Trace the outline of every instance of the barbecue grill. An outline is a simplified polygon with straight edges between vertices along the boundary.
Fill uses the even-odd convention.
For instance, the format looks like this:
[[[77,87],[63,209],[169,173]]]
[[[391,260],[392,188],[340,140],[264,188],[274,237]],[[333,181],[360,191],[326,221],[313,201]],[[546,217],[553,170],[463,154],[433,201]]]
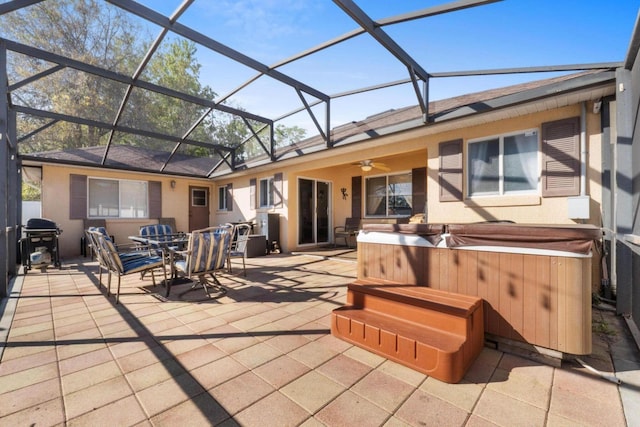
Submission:
[[[60,268],[58,237],[62,232],[54,221],[44,218],[31,218],[23,228],[23,237],[20,241],[21,245],[21,258],[25,273],[30,269],[35,267],[44,270],[51,265]]]

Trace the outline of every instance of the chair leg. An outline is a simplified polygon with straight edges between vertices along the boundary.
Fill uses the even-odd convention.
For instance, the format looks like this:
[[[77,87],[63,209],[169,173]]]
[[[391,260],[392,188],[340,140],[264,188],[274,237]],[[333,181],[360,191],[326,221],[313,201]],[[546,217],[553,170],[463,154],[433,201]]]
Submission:
[[[215,275],[212,273],[210,273],[213,283],[212,283],[203,275],[198,276],[198,280],[192,284],[191,290],[197,288],[199,285],[203,287],[207,295],[207,297],[211,298],[211,294],[209,288],[215,289],[221,294],[216,297],[220,297],[226,294],[227,290],[219,281]]]
[[[246,270],[245,259],[243,256],[242,260],[243,266],[243,276],[246,277]]]
[[[116,304],[119,304],[119,296],[121,284],[121,277],[122,276],[118,275],[118,282],[116,294]]]

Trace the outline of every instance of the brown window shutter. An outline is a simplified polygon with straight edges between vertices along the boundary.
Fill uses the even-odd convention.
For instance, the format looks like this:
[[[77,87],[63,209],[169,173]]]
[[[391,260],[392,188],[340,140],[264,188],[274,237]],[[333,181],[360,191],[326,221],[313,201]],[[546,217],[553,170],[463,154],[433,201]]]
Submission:
[[[452,201],[461,201],[463,198],[463,162],[462,149],[463,139],[458,140],[443,142],[439,144],[439,156],[440,160],[439,171],[439,199],[441,202]]]
[[[362,176],[354,176],[351,183],[352,205],[352,210],[351,217],[356,218],[362,218]]]
[[[427,170],[425,166],[421,168],[416,168],[412,170],[412,215],[420,214],[421,213],[425,213],[426,207],[426,172]]]
[[[70,214],[70,219],[83,219],[87,218],[87,175],[70,174],[70,206],[69,210]]]
[[[252,178],[251,180],[250,178],[250,209],[255,209],[256,207],[256,197],[257,193],[256,189],[257,185],[257,180],[256,178]]]
[[[275,208],[279,208],[283,207],[283,173],[275,173],[274,176],[274,197],[273,204]]]
[[[161,182],[157,181],[148,181],[148,192],[149,214],[149,218],[162,218],[162,187]]]
[[[233,210],[233,185],[234,184],[231,183],[227,184],[225,189],[226,195],[226,207],[225,205],[226,210],[230,212],[231,211]]]
[[[579,194],[580,154],[580,145],[579,141],[580,123],[579,117],[570,118],[542,124],[542,154],[543,158],[542,185],[542,197],[574,196]]]

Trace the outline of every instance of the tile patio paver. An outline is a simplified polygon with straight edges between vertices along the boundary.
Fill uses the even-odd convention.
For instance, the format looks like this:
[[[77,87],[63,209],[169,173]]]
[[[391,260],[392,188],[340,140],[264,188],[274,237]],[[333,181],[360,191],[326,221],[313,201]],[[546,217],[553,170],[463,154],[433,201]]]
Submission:
[[[385,411],[392,413],[402,404],[415,389],[414,387],[407,383],[378,370],[374,370],[367,375],[350,388],[351,391],[369,400]]]
[[[270,394],[256,403],[237,414],[234,418],[241,425],[247,427],[278,427],[297,426],[302,424],[310,416],[307,412],[295,403],[277,391]]]
[[[47,274],[33,272],[19,277],[21,293],[16,293],[13,324],[3,317],[0,321],[9,328],[0,363],[0,425],[50,425],[89,426],[105,424],[124,426],[304,426],[383,425],[387,427],[431,425],[472,426],[507,426],[636,425],[640,385],[640,355],[625,333],[606,336],[594,333],[594,353],[582,358],[589,364],[624,381],[619,386],[598,377],[573,361],[565,361],[562,368],[555,368],[485,347],[460,384],[446,384],[329,335],[331,310],[346,302],[346,284],[356,276],[356,263],[280,254],[247,259],[248,277],[224,274],[219,278],[229,289],[227,296],[216,301],[184,302],[173,296],[165,300],[143,290],[148,283],[133,275],[123,278],[120,305],[97,288],[97,263],[79,259]],[[620,329],[625,323],[611,313],[594,311],[594,318]]]

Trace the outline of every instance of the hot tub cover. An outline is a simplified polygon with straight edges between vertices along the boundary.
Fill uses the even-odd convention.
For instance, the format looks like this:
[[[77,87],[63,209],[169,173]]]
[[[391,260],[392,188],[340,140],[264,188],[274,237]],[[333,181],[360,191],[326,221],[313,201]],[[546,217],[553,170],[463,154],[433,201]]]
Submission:
[[[392,232],[406,234],[418,235],[426,239],[435,246],[442,240],[442,235],[445,230],[445,226],[442,224],[426,224],[422,223],[408,224],[376,224],[373,223],[369,224],[363,224],[362,231],[379,232]]]
[[[583,224],[569,225],[532,225],[501,223],[482,223],[480,224],[453,224],[447,225],[447,231],[446,242],[448,247],[477,246],[493,246],[520,247],[556,250],[589,255],[594,241],[599,240],[602,236],[601,228],[591,225]]]

